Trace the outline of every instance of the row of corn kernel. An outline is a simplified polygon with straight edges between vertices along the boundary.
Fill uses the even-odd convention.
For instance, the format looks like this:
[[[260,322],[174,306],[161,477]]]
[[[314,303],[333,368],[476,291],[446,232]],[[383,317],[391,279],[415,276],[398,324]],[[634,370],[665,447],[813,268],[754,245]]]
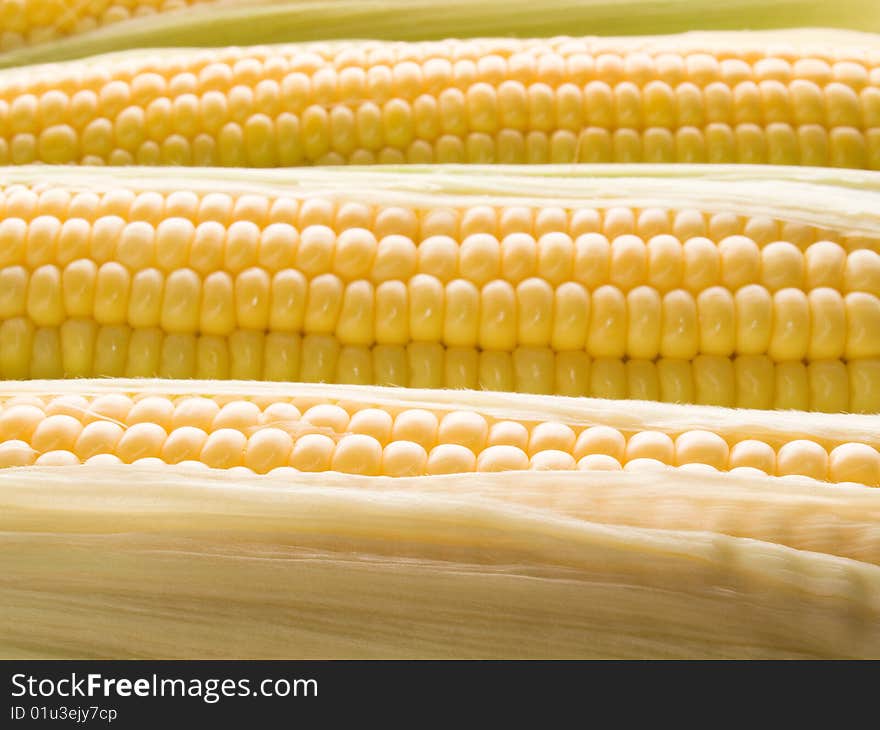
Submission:
[[[29,222],[11,216],[0,221],[0,266],[25,266],[31,269],[88,259],[99,264],[117,261],[133,272],[156,267],[168,273],[188,266],[203,275],[223,270],[236,274],[255,266],[272,273],[294,267],[309,277],[332,273],[347,281],[369,278],[374,283],[408,279],[421,272],[446,282],[461,277],[479,285],[501,278],[515,284],[534,276],[556,285],[573,280],[593,289],[608,283],[626,291],[647,284],[664,293],[681,287],[695,294],[720,283],[733,291],[749,284],[761,284],[772,292],[791,287],[808,290],[826,286],[844,291],[880,294],[880,253],[865,248],[847,252],[839,245],[828,241],[813,243],[804,252],[788,241],[775,241],[761,247],[745,236],[729,236],[717,243],[703,236],[680,240],[665,233],[646,240],[630,233],[610,239],[600,233],[586,233],[574,238],[563,232],[549,232],[537,238],[527,233],[512,233],[500,239],[489,233],[472,233],[459,242],[450,236],[434,235],[419,242],[400,234],[377,235],[366,228],[349,228],[338,234],[328,226],[310,225],[300,231],[287,223],[273,223],[261,229],[251,221],[239,221],[225,227],[216,222],[195,223],[180,217],[167,218],[156,226],[144,221],[127,223],[117,216],[102,216],[93,223],[77,218],[64,221],[43,214]]]
[[[338,71],[351,67],[388,67],[399,84],[421,69],[427,85],[437,85],[450,77],[467,77],[492,82],[505,73],[526,84],[539,79],[556,85],[569,76],[583,83],[599,76],[614,81],[632,79],[643,83],[655,78],[673,84],[688,81],[703,87],[714,81],[771,80],[786,82],[799,77],[821,84],[837,81],[860,88],[877,80],[873,69],[880,64],[880,53],[870,46],[850,43],[768,44],[762,39],[730,38],[708,34],[702,37],[672,36],[635,37],[626,39],[595,37],[453,39],[415,42],[355,41],[342,45],[337,42],[187,49],[182,53],[152,51],[112,64],[77,64],[76,69],[91,80],[132,79],[137,73],[155,72],[169,78],[187,71],[205,73],[200,79],[230,80],[229,71],[217,67],[228,66],[236,83],[251,83],[264,76],[278,80],[291,71],[312,73],[325,68]]]
[[[391,473],[395,475],[557,468],[613,469],[698,464],[724,471],[741,467],[777,475],[805,475],[824,480],[857,481],[872,485],[880,484],[880,452],[861,443],[844,443],[828,452],[822,445],[807,439],[792,440],[775,449],[766,442],[746,438],[731,445],[718,434],[700,430],[685,431],[674,437],[659,431],[644,430],[626,436],[616,429],[599,426],[578,431],[562,423],[544,422],[529,428],[515,421],[494,422],[473,411],[455,411],[439,415],[423,409],[406,409],[393,416],[382,409],[364,409],[351,414],[339,405],[319,404],[300,412],[293,404],[280,403],[263,413],[255,403],[237,400],[215,409],[200,399],[195,408],[183,400],[179,412],[166,398],[148,398],[132,404],[123,422],[101,418],[86,405],[82,414],[70,415],[78,405],[67,399],[60,411],[49,415],[36,404],[15,404],[0,411],[4,456],[15,465],[16,458],[31,462],[43,454],[66,451],[83,461],[99,454],[112,454],[127,464],[143,458],[159,458],[171,464],[193,459],[217,468],[246,466],[261,474],[288,464],[301,471],[338,471],[367,474]],[[187,423],[186,410],[195,410],[203,426],[210,411],[215,413],[207,430]],[[165,426],[157,422],[163,415]]]
[[[482,287],[460,278],[445,285],[431,275],[419,274],[406,283],[394,280],[375,286],[365,279],[346,283],[334,274],[323,274],[309,280],[292,268],[271,275],[261,268],[250,268],[235,276],[217,271],[203,278],[191,269],[179,269],[165,276],[157,269],[144,269],[133,276],[119,263],[96,264],[84,258],[65,267],[42,266],[30,275],[21,266],[0,269],[0,317],[11,319],[27,316],[37,327],[58,327],[71,318],[93,318],[96,324],[154,328],[173,334],[228,335],[237,329],[312,334],[333,334],[345,345],[403,345],[413,341],[498,350],[527,346],[586,351],[594,357],[691,358],[697,355],[768,354],[775,361],[838,358],[854,359],[880,356],[880,297],[859,291],[845,295],[824,286],[807,293],[790,287],[771,294],[761,285],[747,285],[733,294],[723,287],[710,287],[695,297],[681,288],[662,294],[644,285],[627,293],[607,284],[591,292],[579,283],[567,282],[555,288],[539,277],[527,279],[514,287],[508,280],[494,280]]]
[[[766,47],[766,56],[751,61],[684,52],[655,55],[628,51],[595,55],[569,46],[564,53],[554,52],[551,39],[532,39],[533,51],[506,56],[491,51],[483,41],[469,41],[464,44],[388,44],[370,49],[363,43],[328,46],[317,54],[299,45],[175,51],[138,57],[110,65],[76,62],[24,77],[8,76],[0,81],[0,96],[49,91],[54,77],[55,88],[71,94],[81,89],[97,92],[109,112],[118,112],[128,101],[144,105],[159,97],[249,88],[263,100],[283,98],[299,112],[311,101],[327,103],[368,98],[380,103],[394,97],[411,101],[424,94],[436,96],[450,89],[463,91],[478,84],[515,94],[521,89],[591,89],[601,97],[606,95],[605,89],[626,84],[644,92],[649,103],[663,105],[670,89],[694,89],[693,99],[736,89],[739,100],[755,103],[779,101],[779,89],[786,89],[796,102],[814,114],[816,93],[857,94],[880,84],[880,57],[875,53],[858,61],[843,60],[830,64],[808,49],[792,64]],[[843,49],[857,55],[863,48]],[[852,103],[852,96],[842,96],[844,102]]]
[[[485,39],[420,43],[398,43],[359,41],[347,44],[319,44],[189,49],[184,52],[145,53],[109,66],[102,64],[71,64],[69,68],[53,69],[62,89],[75,77],[84,87],[97,89],[117,78],[132,83],[133,99],[144,101],[152,91],[174,95],[200,89],[225,91],[235,85],[256,85],[264,78],[280,82],[292,72],[311,76],[321,96],[341,85],[351,84],[359,77],[358,70],[378,69],[372,73],[373,90],[411,99],[426,89],[434,92],[463,81],[499,84],[508,79],[524,84],[541,82],[555,87],[567,82],[583,85],[600,78],[611,84],[629,80],[642,86],[656,80],[672,86],[687,82],[702,88],[718,81],[730,86],[747,81],[788,83],[800,79],[822,86],[835,82],[860,90],[869,85],[880,86],[880,54],[869,48],[846,44],[833,48],[827,45],[785,51],[779,44],[724,49],[723,42],[711,42],[711,53],[685,47],[680,37],[667,39],[676,49],[598,48],[596,38],[567,38],[561,46],[556,39]],[[47,82],[51,74],[39,74],[26,82]],[[648,39],[648,47],[659,39]],[[17,79],[6,79],[14,87]]]
[[[125,81],[111,81],[96,91],[80,88],[70,96],[58,88],[38,94],[25,90],[11,97],[0,81],[0,104],[0,121],[4,135],[25,134],[37,135],[60,124],[81,131],[100,120],[107,120],[130,152],[137,136],[159,142],[174,133],[190,140],[200,133],[216,135],[228,121],[241,125],[256,116],[278,121],[283,113],[293,115],[307,128],[312,117],[323,113],[324,122],[364,134],[365,129],[379,128],[390,146],[401,147],[416,138],[433,141],[445,134],[461,137],[469,132],[494,134],[501,130],[545,132],[597,129],[672,130],[717,124],[735,126],[747,124],[766,128],[775,123],[803,127],[868,129],[880,126],[880,89],[873,86],[858,91],[837,81],[823,87],[800,79],[787,86],[777,81],[743,82],[733,87],[718,81],[701,90],[690,82],[673,87],[657,80],[641,88],[628,80],[614,85],[594,80],[582,86],[567,82],[555,89],[545,83],[524,84],[508,80],[497,85],[464,79],[456,86],[430,91],[414,87],[411,93],[396,94],[369,82],[369,73],[360,72],[359,83],[323,88],[301,73],[290,74],[280,82],[265,79],[252,86],[238,84],[225,91],[209,90],[196,86],[165,95],[164,80],[156,74],[144,74],[133,81],[152,81],[133,89]],[[363,137],[366,149],[379,150],[374,134]],[[391,129],[402,122],[403,130]]]
[[[731,163],[824,166],[861,169],[880,169],[880,126],[865,130],[840,125],[828,130],[817,124],[794,126],[775,122],[763,127],[748,122],[734,126],[713,122],[704,128],[685,126],[673,131],[655,126],[643,132],[630,127],[612,131],[592,126],[577,132],[567,130],[522,132],[505,128],[495,134],[476,132],[441,134],[434,139],[418,137],[407,119],[377,110],[347,118],[348,108],[329,114],[321,107],[309,107],[301,119],[284,111],[275,119],[256,113],[240,123],[229,121],[215,134],[201,132],[189,137],[169,131],[157,141],[146,137],[153,133],[138,121],[139,115],[120,117],[116,124],[103,117],[92,121],[80,132],[67,124],[56,124],[38,133],[22,132],[0,140],[0,164],[25,165],[33,163],[99,165],[274,167],[318,165],[475,164],[548,164],[595,163]],[[366,118],[358,132],[350,123]]]
[[[791,409],[833,412],[880,412],[880,357],[843,362],[838,360],[775,363],[766,356],[728,357],[701,355],[692,360],[662,358],[654,362],[644,359],[589,358],[584,351],[554,352],[548,348],[518,348],[512,352],[486,351],[462,347],[444,348],[438,343],[414,343],[407,346],[341,346],[336,337],[239,331],[229,336],[166,335],[155,329],[132,330],[124,326],[99,327],[92,321],[70,321],[58,329],[35,329],[21,319],[0,324],[0,377],[17,379],[110,376],[334,382],[442,388],[462,388],[706,404],[734,407]]]
[[[136,193],[121,187],[104,193],[65,190],[61,187],[31,189],[21,185],[10,185],[0,191],[0,209],[4,217],[31,221],[40,216],[51,216],[76,229],[82,226],[81,218],[91,224],[103,217],[115,216],[127,223],[146,222],[158,228],[166,219],[184,218],[195,224],[217,222],[224,226],[247,221],[264,228],[275,223],[287,224],[300,232],[310,226],[327,226],[339,234],[352,227],[370,230],[379,239],[389,235],[402,235],[418,242],[433,236],[448,236],[459,241],[473,234],[486,233],[501,239],[513,233],[526,233],[538,238],[550,233],[565,233],[574,239],[586,233],[601,233],[610,240],[631,233],[647,241],[660,234],[670,234],[681,242],[705,236],[718,243],[730,236],[744,235],[760,246],[783,240],[805,250],[816,241],[833,241],[849,251],[865,248],[880,250],[880,242],[875,238],[840,234],[801,223],[764,216],[739,216],[729,213],[706,213],[691,209],[671,211],[657,208],[638,209],[621,207],[565,209],[553,206],[514,206],[499,208],[475,204],[460,209],[437,207],[423,210],[390,205],[374,206],[350,200],[339,203],[322,196],[310,196],[301,201],[291,197],[211,192],[201,195],[191,191],[176,191],[165,194],[154,191]],[[176,220],[166,225],[175,226],[186,225]],[[191,235],[183,228],[180,235]],[[51,230],[53,223],[44,223]]]
[[[429,449],[441,443],[454,442],[477,451],[491,445],[516,445],[531,455],[540,450],[555,449],[573,451],[578,458],[592,454],[608,454],[623,462],[632,458],[656,458],[673,463],[666,448],[674,443],[656,435],[657,429],[622,429],[603,425],[570,423],[551,418],[512,420],[508,417],[484,414],[478,409],[463,409],[448,405],[435,407],[411,406],[404,401],[378,406],[366,398],[335,393],[328,397],[316,391],[286,395],[245,395],[237,391],[206,395],[181,394],[169,395],[146,390],[131,393],[117,392],[83,395],[79,393],[47,394],[7,394],[0,398],[0,435],[28,438],[46,416],[68,416],[86,425],[97,421],[113,423],[124,428],[143,423],[156,424],[169,431],[186,426],[198,428],[208,433],[221,429],[234,429],[250,435],[266,427],[286,428],[292,433],[323,433],[337,439],[348,433],[370,434],[384,445],[392,440],[412,440]],[[787,432],[764,438],[775,450],[792,439]],[[732,446],[747,438],[735,431],[724,439]],[[652,434],[637,438],[627,456],[625,444],[640,432]],[[845,441],[816,439],[830,449]],[[690,429],[682,428],[667,431],[673,437]]]

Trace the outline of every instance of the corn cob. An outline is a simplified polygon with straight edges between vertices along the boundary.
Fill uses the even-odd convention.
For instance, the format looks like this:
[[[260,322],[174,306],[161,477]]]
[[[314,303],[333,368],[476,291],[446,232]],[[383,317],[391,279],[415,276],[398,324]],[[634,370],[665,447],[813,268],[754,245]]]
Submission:
[[[5,0],[0,8],[0,55],[26,46],[50,43],[60,38],[82,34],[133,18],[142,18],[212,0],[136,0],[132,2],[114,2],[110,0],[91,0],[87,2],[75,2],[67,0]]]
[[[822,0],[784,0],[769,7],[760,0],[732,0],[724,5],[694,0],[625,0],[547,0],[538,7],[527,0],[484,0],[478,4],[464,0],[370,0],[244,0],[184,1],[131,0],[111,6],[93,2],[76,9],[80,23],[70,28],[70,8],[59,18],[59,9],[24,0],[25,12],[18,2],[7,0],[4,29],[10,46],[25,45],[0,54],[0,67],[66,59],[118,50],[165,46],[247,45],[283,42],[362,38],[390,40],[419,40],[494,36],[617,35],[674,33],[693,30],[692,17],[699,14],[702,30],[774,29],[790,27],[794,17],[800,27],[857,29],[864,31],[880,31],[880,13],[872,0],[842,0],[832,5]],[[822,40],[834,38],[827,30],[822,33]],[[166,10],[183,6],[171,14]],[[407,23],[399,22],[405,12]]]
[[[0,467],[90,463],[179,464],[235,470],[242,475],[332,471],[350,474],[398,476],[532,470],[653,470],[674,467],[705,472],[728,471],[751,475],[808,476],[818,480],[880,486],[880,437],[870,429],[876,419],[868,416],[847,435],[833,416],[819,417],[799,429],[788,416],[758,430],[741,424],[759,421],[755,412],[684,407],[679,411],[664,409],[662,419],[649,407],[632,405],[629,419],[621,418],[609,401],[577,401],[571,417],[550,398],[504,394],[471,395],[461,407],[454,406],[461,398],[456,392],[407,390],[395,401],[394,391],[355,387],[336,389],[326,386],[270,386],[269,395],[247,398],[242,385],[224,388],[220,397],[210,395],[210,382],[194,382],[188,394],[173,398],[160,382],[115,381],[109,394],[85,397],[94,387],[101,393],[100,381],[81,381],[60,392],[46,391],[47,383],[17,384],[0,395]]]
[[[6,217],[0,224],[0,378],[119,376],[307,381],[504,390],[761,408],[880,412],[880,256],[876,221],[849,218],[858,172],[833,186],[817,179],[775,186],[775,196],[751,206],[742,201],[765,173],[749,172],[744,180],[694,180],[684,169],[677,179],[566,176],[498,177],[475,170],[490,196],[458,191],[467,179],[459,174],[312,174],[229,175],[221,182],[195,175],[170,185],[153,173],[73,173],[40,169],[10,170],[0,201]],[[809,212],[810,195],[824,198],[821,212]],[[872,205],[877,193],[865,190],[862,205]],[[803,211],[788,212],[795,197],[802,200]],[[840,208],[824,200],[836,194]]]
[[[880,51],[874,36],[842,35],[834,48],[810,35],[693,35],[650,38],[562,38],[547,40],[490,39],[416,43],[358,42],[134,53],[0,72],[0,163],[157,164],[267,167],[320,164],[443,163],[691,162],[792,164],[880,169]]]

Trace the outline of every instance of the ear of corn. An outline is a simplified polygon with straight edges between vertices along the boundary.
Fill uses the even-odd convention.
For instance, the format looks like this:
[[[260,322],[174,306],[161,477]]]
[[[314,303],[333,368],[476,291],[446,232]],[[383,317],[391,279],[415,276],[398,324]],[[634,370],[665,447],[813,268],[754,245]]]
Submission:
[[[860,173],[842,174],[832,184],[818,173],[785,183],[767,184],[758,172],[704,179],[687,167],[670,179],[662,167],[655,178],[578,173],[513,177],[475,168],[439,175],[421,170],[354,174],[340,172],[195,175],[169,183],[160,170],[128,173],[37,169],[9,170],[1,199],[6,217],[0,225],[0,376],[8,378],[123,376],[304,381],[482,389],[762,408],[880,412],[880,243],[875,191],[852,192]],[[481,193],[471,190],[476,175]]]
[[[98,2],[73,2],[69,0],[14,0],[3,4],[0,17],[0,59],[8,54],[13,59],[17,59],[17,53],[27,53],[31,47],[48,46],[52,49],[54,40],[91,36],[96,29],[103,29],[118,23],[137,28],[137,23],[124,22],[170,12],[211,0],[135,0],[127,2],[116,2],[109,0]]]
[[[769,5],[759,0],[732,0],[722,5],[704,0],[546,0],[539,7],[527,0],[485,0],[475,3],[464,0],[250,0],[132,0],[128,3],[84,4],[73,9],[32,0],[21,0],[5,5],[12,11],[3,17],[0,65],[19,65],[140,47],[241,45],[283,42],[364,38],[404,41],[488,36],[623,35],[676,33],[693,30],[693,17],[700,16],[702,30],[776,29],[790,27],[794,17],[800,27],[855,29],[880,32],[880,12],[871,0],[842,0],[832,5],[822,0],[783,0]],[[820,37],[829,39],[827,29]]]
[[[123,53],[60,64],[19,68],[0,73],[0,163],[157,164],[266,167],[302,165],[394,163],[547,163],[602,162],[759,163],[877,169],[880,165],[880,51],[874,35],[841,34],[835,47],[808,31],[778,34],[714,34],[625,38],[487,39],[412,43],[354,42]]]
[[[567,405],[552,397],[472,393],[464,403],[456,391],[437,391],[268,385],[262,388],[231,384],[213,395],[211,382],[193,382],[181,387],[154,382],[114,381],[109,388],[98,381],[78,381],[65,387],[53,382],[18,383],[0,396],[0,466],[61,465],[96,461],[101,463],[174,464],[230,469],[245,475],[328,471],[369,476],[413,476],[475,472],[570,470],[650,471],[669,467],[706,472],[808,476],[818,480],[880,486],[880,435],[871,430],[876,417],[855,421],[824,414],[802,423],[802,415],[780,414],[775,421],[761,420],[757,412],[633,403],[622,416],[610,401],[579,400]],[[185,387],[186,396],[171,396]]]

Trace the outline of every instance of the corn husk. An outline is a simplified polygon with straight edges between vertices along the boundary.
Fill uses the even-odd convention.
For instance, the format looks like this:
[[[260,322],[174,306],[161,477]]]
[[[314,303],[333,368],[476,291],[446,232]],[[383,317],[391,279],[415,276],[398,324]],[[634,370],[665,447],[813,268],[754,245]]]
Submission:
[[[702,0],[548,0],[539,4],[525,0],[380,0],[218,0],[146,17],[138,17],[62,38],[11,50],[0,56],[0,66],[60,60],[123,49],[188,45],[215,46],[361,38],[408,41],[491,36],[545,37],[559,35],[650,35],[678,33],[698,28],[722,31],[776,29],[795,27],[880,31],[880,8],[871,0],[842,0],[834,4],[821,0],[734,0],[722,4]]]

